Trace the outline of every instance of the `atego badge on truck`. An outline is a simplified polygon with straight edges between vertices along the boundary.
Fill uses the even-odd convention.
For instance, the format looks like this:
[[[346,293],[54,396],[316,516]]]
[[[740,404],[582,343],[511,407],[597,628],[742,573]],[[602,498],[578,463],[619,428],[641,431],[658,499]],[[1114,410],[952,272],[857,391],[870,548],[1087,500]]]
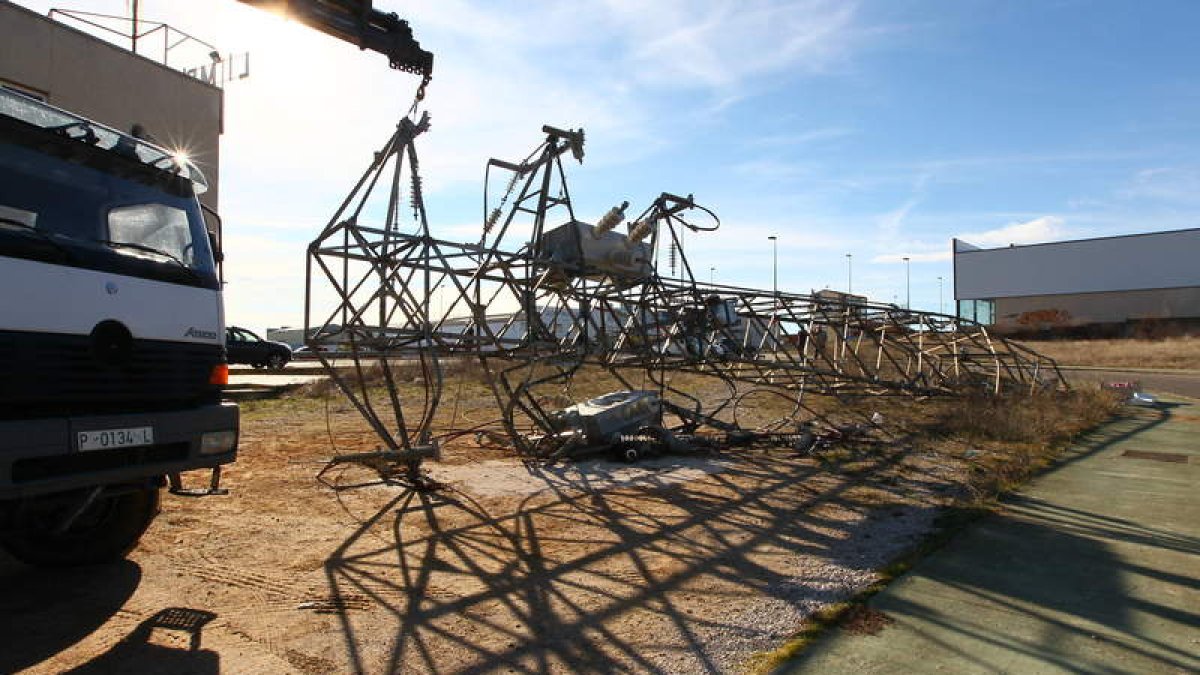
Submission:
[[[19,559],[33,564],[64,565],[102,562],[122,557],[132,548],[158,511],[159,493],[167,478],[194,468],[218,468],[236,459],[238,409],[220,401],[221,386],[227,381],[221,289],[210,236],[196,195],[206,189],[204,178],[191,163],[149,143],[15,93],[0,88],[0,357],[6,365],[0,384],[0,543]]]

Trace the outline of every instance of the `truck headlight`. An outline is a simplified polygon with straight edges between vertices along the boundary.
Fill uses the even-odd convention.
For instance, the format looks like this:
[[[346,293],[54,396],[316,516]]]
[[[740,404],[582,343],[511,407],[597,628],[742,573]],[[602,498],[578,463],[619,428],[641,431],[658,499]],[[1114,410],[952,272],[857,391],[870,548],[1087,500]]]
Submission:
[[[233,451],[235,449],[237,438],[237,432],[233,430],[207,432],[202,434],[200,442],[200,454],[205,455],[218,454],[222,454]]]

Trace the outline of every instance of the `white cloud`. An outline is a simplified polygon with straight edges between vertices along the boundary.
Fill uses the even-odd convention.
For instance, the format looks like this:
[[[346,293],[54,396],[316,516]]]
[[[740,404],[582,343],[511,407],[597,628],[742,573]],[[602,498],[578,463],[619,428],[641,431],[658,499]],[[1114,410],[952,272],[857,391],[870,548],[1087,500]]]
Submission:
[[[1011,223],[1002,227],[989,230],[961,233],[957,238],[981,248],[989,248],[1047,242],[1062,239],[1068,233],[1064,227],[1064,219],[1058,216],[1047,215],[1020,222]],[[950,241],[933,244],[926,242],[909,242],[900,247],[900,252],[881,254],[872,258],[872,262],[893,264],[902,262],[905,257],[915,263],[939,262],[951,260]]]
[[[289,241],[275,236],[241,233],[227,229],[223,246],[226,252],[224,297],[227,323],[262,330],[269,326],[296,325],[303,318],[304,296],[305,243]]]
[[[1064,219],[1058,216],[1046,215],[1028,221],[1012,223],[1003,227],[980,232],[970,232],[959,235],[958,238],[982,248],[1048,242],[1065,237]]]

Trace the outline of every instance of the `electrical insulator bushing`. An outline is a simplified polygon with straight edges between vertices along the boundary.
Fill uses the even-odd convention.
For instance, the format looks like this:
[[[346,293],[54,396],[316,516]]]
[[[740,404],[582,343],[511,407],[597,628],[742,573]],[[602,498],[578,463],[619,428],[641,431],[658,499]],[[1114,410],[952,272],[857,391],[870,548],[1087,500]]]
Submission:
[[[501,215],[501,209],[497,207],[493,209],[487,218],[484,224],[484,234],[489,233],[498,221]]]
[[[625,201],[618,207],[613,207],[603,216],[599,220],[594,227],[593,234],[594,238],[599,239],[625,219],[625,209],[629,206],[629,201]]]
[[[631,227],[628,236],[629,243],[635,243],[639,242],[647,236],[651,232],[653,225],[653,221],[643,221],[635,222]]]

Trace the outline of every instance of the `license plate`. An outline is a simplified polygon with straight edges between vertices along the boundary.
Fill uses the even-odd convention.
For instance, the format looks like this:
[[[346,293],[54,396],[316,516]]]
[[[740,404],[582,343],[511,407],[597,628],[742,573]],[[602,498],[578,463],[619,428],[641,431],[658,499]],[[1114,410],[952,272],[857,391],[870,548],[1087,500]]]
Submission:
[[[152,426],[141,427],[82,431],[77,433],[79,450],[86,451],[149,445],[154,443]]]

